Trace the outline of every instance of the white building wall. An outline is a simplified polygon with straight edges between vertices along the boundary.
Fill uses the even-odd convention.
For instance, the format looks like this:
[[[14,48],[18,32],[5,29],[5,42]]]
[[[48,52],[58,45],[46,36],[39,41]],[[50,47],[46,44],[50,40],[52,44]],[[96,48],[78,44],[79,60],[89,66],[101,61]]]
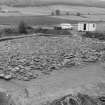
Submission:
[[[64,23],[60,24],[61,28],[64,29],[71,29],[73,26],[70,24],[64,24],[66,23],[62,24]]]
[[[84,31],[83,26],[84,28],[84,24],[82,23],[78,23],[78,31]]]
[[[90,22],[89,27],[89,31],[95,31],[96,29],[96,24],[94,23],[91,24]]]
[[[86,31],[90,31],[91,30],[90,26],[91,28],[91,24],[87,23],[86,24]]]
[[[78,23],[78,31],[95,31],[96,29],[96,24],[94,23]],[[86,24],[86,30],[84,30],[84,24]]]

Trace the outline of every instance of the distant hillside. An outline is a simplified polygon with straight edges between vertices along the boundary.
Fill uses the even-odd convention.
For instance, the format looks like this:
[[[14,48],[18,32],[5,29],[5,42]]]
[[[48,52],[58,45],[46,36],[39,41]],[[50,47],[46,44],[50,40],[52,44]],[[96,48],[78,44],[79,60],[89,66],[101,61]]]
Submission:
[[[105,1],[97,0],[0,0],[0,4],[2,5],[17,6],[35,6],[50,5],[58,4],[73,5],[79,5],[90,6],[105,7]]]
[[[82,3],[81,0],[69,0],[71,1],[67,0],[0,0],[0,4],[3,4],[17,6],[24,6],[37,5],[48,5],[55,4],[62,3],[66,4],[71,3],[75,4]]]

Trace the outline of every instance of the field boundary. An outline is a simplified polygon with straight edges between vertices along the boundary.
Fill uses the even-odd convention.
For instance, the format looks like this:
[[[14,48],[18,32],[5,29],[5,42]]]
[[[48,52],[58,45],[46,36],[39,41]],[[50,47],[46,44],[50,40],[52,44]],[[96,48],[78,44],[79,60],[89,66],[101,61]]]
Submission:
[[[8,36],[0,38],[0,41],[12,40],[13,39],[18,39],[26,37],[30,37],[35,36],[40,34],[33,34],[31,35],[24,35],[14,36],[16,35],[12,36],[10,36],[6,37]]]
[[[64,37],[69,36],[71,35],[59,35],[61,34],[57,35],[50,34],[38,33],[33,33],[35,34],[27,35],[22,35],[22,34],[17,36],[13,35],[15,36],[10,36],[2,37],[0,38],[0,42],[3,41],[9,40],[18,39],[26,37],[41,36],[47,36],[45,37],[51,36],[55,37],[62,36],[66,36]]]

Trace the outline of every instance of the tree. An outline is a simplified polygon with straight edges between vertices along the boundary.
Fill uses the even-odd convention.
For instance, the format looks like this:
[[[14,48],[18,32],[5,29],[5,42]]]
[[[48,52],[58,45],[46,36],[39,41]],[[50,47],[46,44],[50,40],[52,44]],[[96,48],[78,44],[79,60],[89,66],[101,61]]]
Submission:
[[[66,12],[66,15],[70,15],[69,12]]]
[[[54,16],[54,12],[51,12],[51,16]]]
[[[55,13],[58,17],[60,14],[60,10],[56,9],[58,10],[55,10]]]
[[[19,24],[18,29],[20,34],[27,34],[27,26],[25,22],[23,21],[22,20]]]
[[[82,14],[79,12],[78,11],[76,15],[79,16]]]

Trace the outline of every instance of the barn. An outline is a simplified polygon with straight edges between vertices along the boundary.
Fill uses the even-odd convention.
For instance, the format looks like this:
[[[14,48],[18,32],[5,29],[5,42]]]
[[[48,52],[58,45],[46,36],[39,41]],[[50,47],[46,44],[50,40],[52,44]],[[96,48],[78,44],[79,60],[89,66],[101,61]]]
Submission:
[[[71,24],[67,23],[62,23],[57,25],[53,28],[56,29],[60,29],[64,30],[68,29],[72,29],[73,27]]]
[[[82,23],[78,23],[78,31],[87,31],[91,32],[96,31],[96,23],[88,23],[80,22]]]

